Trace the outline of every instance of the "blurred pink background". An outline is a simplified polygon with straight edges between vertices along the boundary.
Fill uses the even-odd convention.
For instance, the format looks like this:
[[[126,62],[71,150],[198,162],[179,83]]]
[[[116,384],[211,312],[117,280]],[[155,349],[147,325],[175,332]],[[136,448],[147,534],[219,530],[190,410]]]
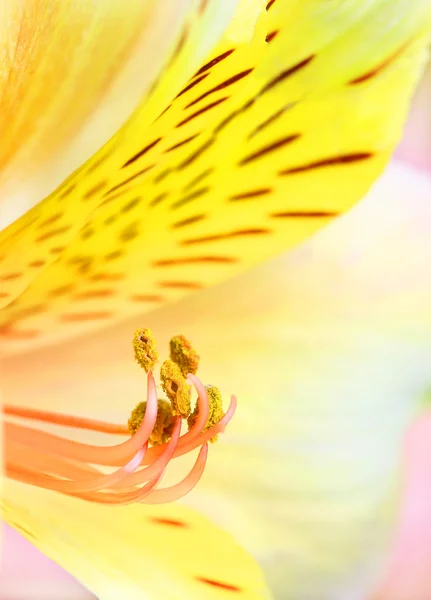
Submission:
[[[54,562],[48,559],[12,528],[4,524],[3,529],[3,544],[0,580],[0,600],[94,600],[95,596],[82,587],[78,582]]]

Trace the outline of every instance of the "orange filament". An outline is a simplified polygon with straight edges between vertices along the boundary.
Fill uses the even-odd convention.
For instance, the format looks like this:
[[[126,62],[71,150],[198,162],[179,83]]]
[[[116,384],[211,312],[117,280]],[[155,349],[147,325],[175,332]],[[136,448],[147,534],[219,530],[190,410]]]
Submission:
[[[148,441],[156,421],[158,404],[154,378],[150,370],[147,380],[147,404],[144,418],[136,433],[120,444],[104,447],[81,443],[33,428],[11,422],[6,419],[4,426],[5,436],[5,459],[7,476],[18,481],[94,502],[119,505],[140,502],[151,504],[160,504],[177,500],[193,489],[199,480],[205,467],[208,450],[208,441],[218,433],[223,431],[235,412],[237,399],[232,395],[230,406],[222,419],[207,431],[203,431],[208,418],[209,406],[207,391],[198,378],[192,374],[188,376],[197,391],[199,412],[193,427],[181,436],[182,419],[177,416],[171,438],[167,443],[148,448]],[[127,427],[95,420],[7,405],[3,408],[5,416],[14,417],[112,434],[129,435]],[[194,450],[200,446],[200,450],[190,473],[176,485],[160,489],[155,489],[162,478],[165,470],[172,459]],[[95,465],[119,467],[108,474],[102,473]]]

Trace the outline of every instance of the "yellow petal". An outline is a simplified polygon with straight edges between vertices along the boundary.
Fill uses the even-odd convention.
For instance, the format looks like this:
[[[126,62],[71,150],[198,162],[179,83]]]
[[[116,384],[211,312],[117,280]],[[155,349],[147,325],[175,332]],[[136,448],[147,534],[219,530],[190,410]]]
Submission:
[[[372,584],[376,555],[379,559],[389,537],[393,492],[402,435],[424,387],[428,385],[431,323],[430,179],[400,165],[394,165],[362,204],[298,249],[212,290],[206,290],[172,307],[128,321],[87,338],[9,358],[5,363],[4,390],[8,402],[106,419],[126,423],[130,409],[143,394],[142,374],[133,361],[131,338],[136,327],[149,326],[166,351],[171,334],[181,332],[200,350],[202,380],[220,387],[225,397],[236,392],[239,400],[237,414],[212,452],[204,478],[186,501],[220,523],[261,562],[276,597],[313,600],[344,600],[352,590],[364,597],[367,586]]]
[[[96,329],[177,299],[189,292],[221,281],[302,240],[360,198],[383,167],[399,136],[410,95],[424,62],[431,17],[431,6],[427,0],[415,0],[414,5],[398,0],[283,3],[243,0],[225,35],[193,76],[195,51],[218,21],[215,4],[183,38],[183,47],[150,96],[119,134],[56,192],[4,232],[0,240],[2,303],[6,305],[0,322],[7,351],[20,350]]]
[[[29,207],[58,186],[61,181],[103,145],[127,119],[158,74],[163,64],[172,52],[187,15],[192,0],[170,1],[163,4],[163,13],[158,2],[131,0],[126,6],[119,0],[108,2],[57,0],[15,0],[2,3],[2,17],[0,25],[0,129],[1,133],[0,168],[1,203],[8,201],[8,207],[3,206],[2,221],[18,214],[25,206]]]
[[[49,557],[58,562],[102,600],[117,600],[122,597],[131,600],[151,600],[159,598],[166,600],[216,600],[228,597],[229,592],[234,598],[252,600],[270,598],[260,570],[249,555],[228,535],[205,518],[189,508],[175,505],[152,507],[137,505],[116,508],[104,507],[37,489],[30,489],[14,482],[7,482],[4,489],[3,518]]]

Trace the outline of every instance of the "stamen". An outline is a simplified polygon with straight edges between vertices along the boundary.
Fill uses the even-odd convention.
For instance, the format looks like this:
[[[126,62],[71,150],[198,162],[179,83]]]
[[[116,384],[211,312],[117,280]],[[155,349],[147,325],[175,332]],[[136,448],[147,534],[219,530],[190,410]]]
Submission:
[[[175,422],[175,418],[172,412],[171,404],[165,400],[159,398],[158,403],[158,408],[156,422],[149,440],[152,445],[162,444],[168,442],[171,436]],[[144,419],[147,403],[145,402],[140,402],[134,409],[128,422],[128,428],[131,433],[135,433]]]
[[[162,387],[172,404],[172,413],[186,419],[190,413],[191,408],[190,395],[190,388],[187,384],[187,382],[183,375],[179,366],[171,360],[167,360],[162,364],[160,375],[161,375]]]
[[[51,434],[6,422],[4,426],[6,435],[13,436],[10,438],[22,445],[39,449],[43,447],[53,453],[61,453],[64,457],[94,464],[107,465],[121,465],[126,460],[130,459],[134,453],[142,447],[148,440],[154,427],[157,415],[157,400],[155,383],[151,371],[148,375],[147,398],[147,411],[144,419],[136,434],[121,444],[105,447],[83,444]]]
[[[179,499],[189,493],[196,485],[202,476],[206,463],[208,448],[207,444],[204,444],[201,449],[197,458],[195,464],[189,474],[179,483],[167,488],[153,491],[148,497],[145,502],[149,504],[158,504],[171,502]]]
[[[19,407],[6,405],[3,411],[5,415],[30,419],[43,422],[71,427],[78,429],[90,430],[104,433],[126,435],[130,431],[127,426],[108,423],[102,421],[82,418],[69,415],[37,410],[25,407]]]
[[[216,386],[207,385],[206,390],[208,395],[209,405],[209,414],[208,419],[203,427],[203,431],[206,431],[221,420],[224,415],[222,404],[222,399],[220,391]],[[192,428],[198,417],[199,413],[199,405],[197,404],[192,414],[188,418],[188,422],[189,428]],[[209,440],[213,443],[219,439],[217,435]]]
[[[205,467],[208,450],[207,442],[216,438],[233,416],[237,400],[232,396],[230,406],[223,416],[218,389],[211,386],[205,387],[195,374],[188,371],[188,383],[177,363],[167,360],[162,367],[162,384],[172,403],[157,398],[155,381],[151,370],[155,355],[155,345],[151,342],[146,342],[146,358],[140,362],[148,367],[147,384],[147,399],[135,408],[129,421],[129,427],[68,415],[22,407],[4,406],[5,458],[7,476],[18,481],[89,501],[113,505],[120,505],[138,502],[157,504],[177,500],[192,490],[199,480]],[[101,432],[112,435],[127,435],[130,429],[132,434],[126,441],[105,447],[81,443],[16,422],[11,422],[11,418]],[[197,459],[189,474],[177,484],[166,488],[156,489],[170,461],[200,447]],[[190,415],[191,383],[197,393],[197,405]],[[189,417],[189,430],[181,436],[182,418]],[[100,466],[114,468],[110,473],[101,472]],[[134,339],[134,348],[138,331]]]
[[[190,373],[196,374],[198,368],[200,357],[193,348],[191,344],[183,335],[173,337],[170,341],[170,359],[179,366],[184,376]]]
[[[150,329],[145,328],[136,330],[133,341],[133,344],[135,359],[147,373],[154,368],[155,364],[158,362],[159,358],[156,348],[156,342]]]

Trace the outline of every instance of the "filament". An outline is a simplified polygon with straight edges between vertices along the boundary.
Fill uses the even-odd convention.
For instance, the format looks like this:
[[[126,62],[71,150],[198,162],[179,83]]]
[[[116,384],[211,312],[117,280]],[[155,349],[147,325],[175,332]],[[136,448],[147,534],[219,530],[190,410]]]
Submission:
[[[147,378],[147,401],[143,420],[136,432],[123,442],[108,446],[100,446],[81,443],[25,425],[9,421],[11,417],[115,435],[130,435],[126,426],[46,411],[8,405],[4,406],[5,458],[7,476],[17,481],[82,499],[87,501],[113,505],[123,505],[137,502],[160,504],[177,500],[192,490],[199,480],[205,467],[208,451],[207,442],[218,433],[223,431],[235,412],[237,399],[232,396],[229,408],[220,421],[205,431],[209,413],[209,404],[207,390],[195,375],[188,376],[197,393],[198,413],[196,420],[189,431],[181,435],[182,419],[176,417],[170,439],[167,443],[149,447],[149,439],[156,423],[158,404],[155,381],[151,371]],[[172,486],[155,490],[171,460],[201,447],[193,467],[183,480]],[[100,472],[99,467],[111,467],[111,473]]]

